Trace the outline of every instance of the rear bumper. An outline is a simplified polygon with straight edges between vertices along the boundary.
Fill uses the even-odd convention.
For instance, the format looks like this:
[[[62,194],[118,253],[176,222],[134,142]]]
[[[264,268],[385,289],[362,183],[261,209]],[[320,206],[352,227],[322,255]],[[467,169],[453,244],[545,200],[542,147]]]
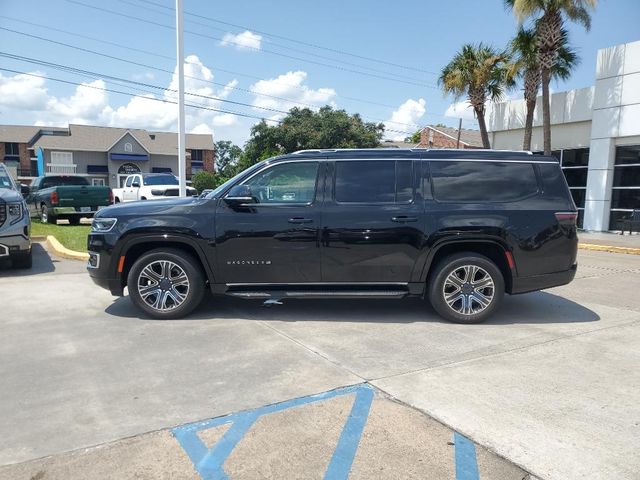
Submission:
[[[95,206],[91,206],[89,211],[82,212],[80,207],[55,207],[51,208],[51,213],[56,216],[70,216],[74,215],[83,216],[92,216],[98,211],[102,208],[106,208],[106,206],[101,206],[97,207]]]
[[[569,269],[564,271],[526,277],[517,277],[512,280],[512,289],[511,294],[517,294],[540,290],[568,284],[574,279],[577,269],[577,264],[575,264]]]

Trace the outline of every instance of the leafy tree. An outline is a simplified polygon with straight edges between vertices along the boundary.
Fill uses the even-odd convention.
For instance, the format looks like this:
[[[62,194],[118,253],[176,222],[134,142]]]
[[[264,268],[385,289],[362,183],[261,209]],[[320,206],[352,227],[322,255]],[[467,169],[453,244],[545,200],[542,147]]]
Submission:
[[[549,88],[553,69],[557,62],[559,51],[563,44],[563,30],[565,19],[580,23],[589,31],[591,22],[590,10],[595,8],[598,0],[505,0],[506,6],[512,9],[520,24],[529,19],[533,19],[535,24],[538,63],[540,64],[541,76],[543,116],[544,150],[546,155],[551,155],[550,97]]]
[[[485,121],[485,105],[488,100],[497,101],[501,99],[506,89],[513,85],[513,78],[509,76],[508,55],[490,46],[481,43],[477,45],[466,44],[443,69],[438,81],[445,94],[453,94],[456,100],[466,95],[473,109],[478,121],[484,148],[490,148],[490,144]]]
[[[523,150],[530,150],[532,133],[534,111],[537,97],[541,82],[541,70],[539,61],[537,35],[535,29],[527,29],[521,27],[510,43],[510,47],[514,60],[512,67],[516,76],[520,77],[523,81],[524,97],[526,105],[526,112],[525,129],[523,143]],[[558,53],[551,72],[553,79],[567,79],[570,75],[573,68],[579,64],[579,58],[577,54],[568,44],[568,33],[563,29]]]
[[[215,143],[216,161],[216,173],[222,177],[229,178],[234,175],[236,166],[242,154],[242,149],[230,141],[219,141]]]
[[[206,189],[214,189],[218,186],[222,184],[226,179],[220,176],[215,173],[207,171],[200,171],[193,174],[191,181],[192,181],[192,186],[200,193]]]
[[[419,143],[421,138],[421,133],[422,129],[420,129],[415,132],[414,133],[409,139],[411,143]]]
[[[384,124],[364,122],[358,114],[349,115],[345,110],[335,110],[330,106],[325,106],[316,111],[306,108],[292,108],[284,119],[278,125],[270,125],[264,120],[252,127],[250,139],[246,143],[243,155],[239,163],[239,168],[246,168],[259,161],[276,155],[288,153],[303,149],[344,148],[373,148],[379,146],[384,130]]]

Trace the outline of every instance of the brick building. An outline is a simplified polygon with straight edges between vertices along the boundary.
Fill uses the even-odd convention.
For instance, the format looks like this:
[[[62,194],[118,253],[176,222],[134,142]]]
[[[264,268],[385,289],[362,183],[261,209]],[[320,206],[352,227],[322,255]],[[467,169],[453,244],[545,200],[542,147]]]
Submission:
[[[145,130],[78,125],[71,124],[68,128],[59,128],[5,125],[0,127],[0,158],[21,182],[28,183],[36,176],[51,174],[70,174],[87,176],[92,184],[119,187],[129,173],[169,172],[178,175],[177,133],[155,132]],[[194,173],[201,170],[215,171],[215,153],[212,135],[203,134],[186,134],[186,168],[187,180]]]
[[[457,148],[457,138],[458,130],[455,128],[435,126],[426,126],[420,132],[420,141],[416,143],[410,141],[399,142],[387,140],[382,143],[382,147],[393,148],[421,148],[444,149]],[[480,132],[476,130],[466,129],[461,129],[459,149],[479,149],[483,148]]]

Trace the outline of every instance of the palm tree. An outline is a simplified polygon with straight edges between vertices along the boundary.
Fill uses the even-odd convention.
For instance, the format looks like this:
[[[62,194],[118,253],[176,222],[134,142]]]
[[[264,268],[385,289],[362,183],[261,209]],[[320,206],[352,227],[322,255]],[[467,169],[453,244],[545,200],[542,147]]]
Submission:
[[[597,0],[504,0],[506,5],[512,9],[520,23],[530,18],[535,19],[537,47],[541,73],[543,116],[544,150],[546,155],[551,155],[551,137],[549,91],[549,86],[552,75],[552,69],[556,61],[562,38],[563,26],[566,19],[580,23],[589,31],[591,21],[590,10],[596,7]]]
[[[466,44],[443,69],[438,81],[445,94],[453,94],[457,100],[466,94],[478,121],[484,149],[491,148],[485,122],[485,105],[487,100],[496,101],[501,99],[506,88],[513,84],[513,80],[508,76],[507,55],[503,52],[499,52],[490,46],[481,43],[477,45]]]
[[[536,101],[541,82],[541,71],[538,54],[538,45],[536,39],[536,30],[520,28],[510,43],[510,49],[513,60],[511,74],[522,78],[526,111],[525,129],[523,143],[523,150],[530,150],[532,133],[533,119]],[[568,35],[566,30],[562,29],[562,35],[556,59],[552,68],[551,77],[555,79],[567,79],[570,75],[573,68],[579,64],[579,58],[577,54],[568,44]]]

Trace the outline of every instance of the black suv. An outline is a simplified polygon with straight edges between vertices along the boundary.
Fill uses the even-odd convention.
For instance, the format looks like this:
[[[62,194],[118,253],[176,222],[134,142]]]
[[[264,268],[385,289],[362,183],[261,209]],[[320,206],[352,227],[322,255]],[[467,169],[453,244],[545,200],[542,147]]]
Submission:
[[[88,270],[94,282],[121,297],[125,285],[134,304],[154,318],[175,318],[187,315],[201,302],[205,290],[248,299],[279,300],[287,298],[399,298],[407,296],[426,296],[438,313],[448,320],[464,323],[480,322],[490,316],[500,304],[505,293],[516,294],[567,284],[575,277],[577,245],[576,225],[577,211],[557,160],[524,152],[453,150],[372,149],[368,150],[308,150],[268,159],[241,173],[204,197],[143,202],[106,208],[97,213],[87,242],[90,255]]]

